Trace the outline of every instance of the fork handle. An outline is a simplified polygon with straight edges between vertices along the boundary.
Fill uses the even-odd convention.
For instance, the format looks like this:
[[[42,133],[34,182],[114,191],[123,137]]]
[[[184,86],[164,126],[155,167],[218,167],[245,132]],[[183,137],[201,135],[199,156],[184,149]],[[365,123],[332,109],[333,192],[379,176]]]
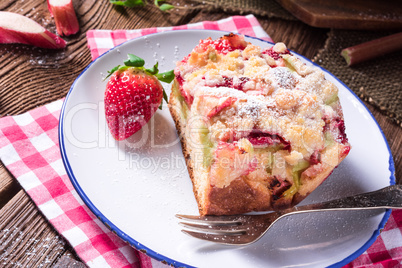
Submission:
[[[402,209],[402,185],[392,185],[376,191],[365,193],[347,197],[325,202],[313,204],[306,205],[294,208],[294,211],[317,210],[336,210],[371,209],[377,208],[392,209]]]

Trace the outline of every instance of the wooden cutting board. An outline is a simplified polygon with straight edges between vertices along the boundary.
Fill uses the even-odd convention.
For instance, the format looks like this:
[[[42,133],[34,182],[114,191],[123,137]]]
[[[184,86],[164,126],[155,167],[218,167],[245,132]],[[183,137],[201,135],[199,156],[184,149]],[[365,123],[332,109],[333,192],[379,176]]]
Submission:
[[[276,0],[280,5],[291,13],[300,20],[309,25],[315,27],[326,28],[349,29],[379,30],[382,29],[402,29],[402,0]]]

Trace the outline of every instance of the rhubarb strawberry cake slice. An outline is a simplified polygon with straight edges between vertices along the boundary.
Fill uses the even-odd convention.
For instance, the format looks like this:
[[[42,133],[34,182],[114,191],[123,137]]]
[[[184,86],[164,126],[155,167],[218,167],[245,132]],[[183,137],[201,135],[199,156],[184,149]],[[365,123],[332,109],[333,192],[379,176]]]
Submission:
[[[200,41],[190,54],[177,64],[169,103],[171,113],[177,127],[199,209],[201,215],[229,215],[256,211],[277,210],[294,206],[320,185],[349,153],[350,147],[345,132],[344,120],[337,87],[325,78],[323,72],[318,68],[306,65],[291,53],[283,43],[277,43],[273,47],[263,49],[245,41],[243,36],[231,34],[217,40],[207,39]]]

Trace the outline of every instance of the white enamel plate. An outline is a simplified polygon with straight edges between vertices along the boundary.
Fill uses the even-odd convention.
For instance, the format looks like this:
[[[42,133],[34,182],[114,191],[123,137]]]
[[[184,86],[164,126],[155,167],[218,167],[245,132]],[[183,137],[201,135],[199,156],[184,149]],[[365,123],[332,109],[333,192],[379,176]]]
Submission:
[[[156,259],[176,266],[217,267],[323,267],[328,266],[339,267],[355,259],[373,243],[389,216],[390,211],[376,211],[326,212],[291,216],[280,221],[259,241],[249,246],[242,247],[226,246],[196,239],[183,234],[174,214],[199,214],[174,124],[166,104],[142,130],[125,141],[117,142],[112,138],[105,122],[103,99],[106,84],[103,80],[107,71],[124,61],[129,53],[135,54],[145,59],[146,67],[150,67],[158,60],[161,73],[173,69],[176,62],[185,57],[200,40],[208,37],[217,38],[227,33],[218,31],[200,30],[184,30],[154,34],[129,41],[109,51],[92,62],[74,82],[67,96],[61,113],[59,131],[62,157],[68,174],[79,195],[95,214],[124,240]],[[324,70],[326,78],[337,85],[344,112],[347,134],[353,150],[325,182],[305,200],[303,204],[327,200],[378,189],[395,183],[393,160],[388,146],[380,128],[366,107],[342,82]],[[247,41],[263,47],[272,46],[269,42],[247,37]],[[170,85],[164,85],[169,96]],[[313,63],[300,56],[308,65]]]

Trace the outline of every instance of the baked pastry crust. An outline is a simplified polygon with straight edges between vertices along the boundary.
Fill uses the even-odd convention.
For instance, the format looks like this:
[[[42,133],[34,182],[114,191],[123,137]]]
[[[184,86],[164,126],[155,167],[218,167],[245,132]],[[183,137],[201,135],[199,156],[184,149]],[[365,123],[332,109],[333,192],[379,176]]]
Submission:
[[[342,111],[337,94],[338,90],[333,84],[325,79],[324,74],[320,69],[307,66],[289,52],[284,44],[280,43],[269,49],[262,49],[244,41],[242,36],[231,34],[218,40],[201,40],[199,45],[175,67],[175,77],[169,102],[169,107],[179,135],[198,206],[201,215],[231,215],[255,211],[278,210],[296,205],[321,184],[348,154],[350,149],[345,132]]]

